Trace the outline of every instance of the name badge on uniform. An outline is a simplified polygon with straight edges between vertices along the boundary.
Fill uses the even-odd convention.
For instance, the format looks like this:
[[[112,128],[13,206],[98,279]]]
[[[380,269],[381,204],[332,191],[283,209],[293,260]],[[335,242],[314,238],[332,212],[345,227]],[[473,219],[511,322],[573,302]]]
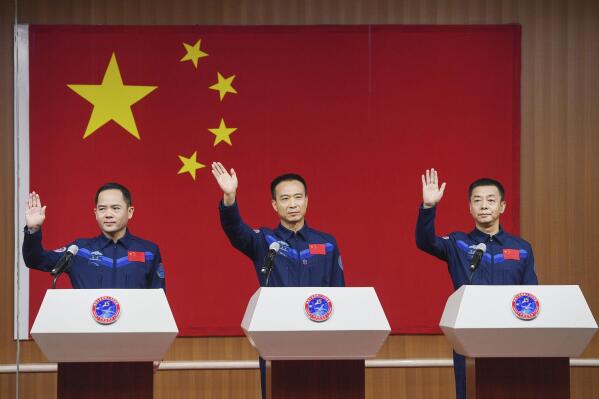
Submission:
[[[309,247],[309,251],[311,255],[326,255],[326,249],[325,244],[310,244]]]
[[[517,249],[503,249],[503,254],[504,260],[520,260],[520,251]]]
[[[144,252],[128,251],[128,261],[133,262],[145,262],[145,254]]]

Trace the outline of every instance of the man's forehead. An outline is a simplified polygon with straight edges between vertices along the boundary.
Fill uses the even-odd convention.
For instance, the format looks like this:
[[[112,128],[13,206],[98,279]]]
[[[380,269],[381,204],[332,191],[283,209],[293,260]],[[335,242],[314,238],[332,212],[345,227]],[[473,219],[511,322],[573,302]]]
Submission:
[[[499,191],[497,187],[493,185],[487,185],[485,186],[481,186],[475,187],[472,191],[472,197],[479,197],[498,196],[500,195]]]
[[[279,183],[275,188],[275,193],[279,196],[284,195],[288,195],[305,194],[305,189],[303,185],[300,181],[294,180],[287,180]]]
[[[110,190],[105,190],[99,193],[98,198],[97,205],[106,205],[104,206],[113,205],[120,205],[126,203],[124,196],[120,190],[112,189],[108,189]]]

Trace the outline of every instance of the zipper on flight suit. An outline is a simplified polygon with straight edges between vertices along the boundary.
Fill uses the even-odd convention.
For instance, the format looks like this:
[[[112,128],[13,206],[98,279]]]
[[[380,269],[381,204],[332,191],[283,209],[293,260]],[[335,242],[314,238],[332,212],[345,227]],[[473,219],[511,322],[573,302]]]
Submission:
[[[113,246],[113,287],[117,287],[116,283],[117,277],[117,260],[116,256],[117,252],[117,243],[114,243]]]

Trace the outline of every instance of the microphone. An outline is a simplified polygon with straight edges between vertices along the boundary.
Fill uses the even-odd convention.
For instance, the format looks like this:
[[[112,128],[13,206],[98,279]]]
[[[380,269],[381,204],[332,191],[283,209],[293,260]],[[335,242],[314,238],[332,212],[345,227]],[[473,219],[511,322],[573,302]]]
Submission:
[[[278,242],[274,242],[269,245],[269,250],[265,258],[264,263],[260,270],[261,274],[265,274],[271,271],[273,267],[274,263],[274,259],[276,255],[280,249],[280,245]]]
[[[71,258],[76,255],[79,249],[78,245],[72,245],[68,247],[66,252],[59,260],[51,271],[52,275],[56,276],[60,274],[66,270],[70,264]]]
[[[486,246],[484,243],[479,243],[475,248],[474,247],[475,251],[471,262],[470,269],[473,272],[478,268],[482,260],[483,256],[486,251]]]

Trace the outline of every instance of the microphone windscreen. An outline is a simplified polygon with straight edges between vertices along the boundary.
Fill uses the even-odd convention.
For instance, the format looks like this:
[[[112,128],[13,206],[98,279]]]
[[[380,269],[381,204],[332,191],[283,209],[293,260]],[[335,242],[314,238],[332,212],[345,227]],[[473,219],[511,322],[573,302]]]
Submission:
[[[276,242],[271,243],[269,247],[269,250],[273,250],[274,252],[278,253],[280,246],[279,242],[275,241]]]
[[[78,246],[73,244],[68,247],[67,251],[73,254],[74,255],[76,255],[79,249],[79,247]]]

